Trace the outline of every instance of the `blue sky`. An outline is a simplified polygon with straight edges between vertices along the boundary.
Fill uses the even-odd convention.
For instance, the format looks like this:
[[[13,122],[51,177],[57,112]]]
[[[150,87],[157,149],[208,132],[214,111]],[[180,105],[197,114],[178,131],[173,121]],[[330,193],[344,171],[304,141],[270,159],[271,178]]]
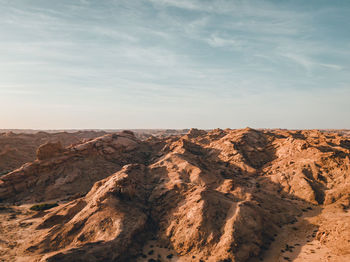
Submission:
[[[0,0],[0,128],[39,128],[43,129],[76,128],[226,128],[257,127],[264,128],[350,128],[350,1],[296,0],[291,1],[157,0],[59,0]]]

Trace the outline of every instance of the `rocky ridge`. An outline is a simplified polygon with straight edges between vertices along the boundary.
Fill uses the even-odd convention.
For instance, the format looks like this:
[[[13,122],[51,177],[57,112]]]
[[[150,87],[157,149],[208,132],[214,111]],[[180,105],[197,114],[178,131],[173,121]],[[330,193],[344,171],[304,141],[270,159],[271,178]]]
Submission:
[[[9,131],[8,132],[0,133],[0,176],[10,172],[28,162],[34,161],[36,157],[36,150],[41,145],[48,142],[60,142],[63,147],[83,142],[106,134],[106,132],[102,131],[94,132],[96,131],[80,131],[71,133],[67,132],[49,133],[41,131],[34,133],[27,134],[25,133],[16,133]]]
[[[87,142],[62,148],[61,143],[47,143],[39,147],[37,151],[37,159],[33,162],[28,163],[17,169],[1,177],[0,182],[0,192],[1,198],[14,202],[36,202],[80,196],[86,194],[95,182],[121,169],[123,165],[130,163],[145,163],[149,154],[147,145],[136,139],[131,133],[125,132],[118,134],[108,134],[91,140]]]

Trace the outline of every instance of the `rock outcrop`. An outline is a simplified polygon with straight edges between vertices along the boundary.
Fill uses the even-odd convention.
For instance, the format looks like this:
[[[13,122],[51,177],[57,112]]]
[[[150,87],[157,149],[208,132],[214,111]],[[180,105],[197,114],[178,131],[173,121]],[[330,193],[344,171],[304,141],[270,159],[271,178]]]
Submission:
[[[0,176],[10,172],[20,167],[25,163],[34,161],[36,158],[36,152],[38,147],[48,142],[60,142],[64,147],[73,144],[81,143],[85,140],[89,140],[107,134],[103,131],[81,131],[69,133],[70,132],[49,133],[40,131],[33,134],[28,134],[8,132],[0,134]]]
[[[75,198],[87,193],[95,182],[100,180],[121,169],[124,165],[132,163],[146,163],[150,155],[149,146],[136,139],[131,133],[122,133],[120,134],[109,134],[89,141],[81,144],[73,145],[63,149],[57,144],[48,143],[38,149],[38,159],[34,162],[23,165],[22,167],[7,174],[1,177],[0,182],[0,200],[4,201],[21,202],[36,202],[66,198]]]
[[[37,149],[36,156],[38,160],[43,160],[51,158],[58,155],[63,152],[63,148],[60,142],[59,141],[57,142],[48,142],[42,145]]]

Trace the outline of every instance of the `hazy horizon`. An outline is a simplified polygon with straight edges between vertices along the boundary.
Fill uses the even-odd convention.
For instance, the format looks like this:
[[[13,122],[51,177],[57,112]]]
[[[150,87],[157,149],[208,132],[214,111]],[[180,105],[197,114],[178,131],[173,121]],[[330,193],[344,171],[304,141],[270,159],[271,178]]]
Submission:
[[[33,0],[0,0],[0,46],[0,129],[34,129],[39,130],[94,129],[179,129],[195,127],[203,129],[222,128],[246,128],[331,129],[350,129],[350,58],[350,1],[303,1],[256,1],[144,0],[126,1],[108,0],[104,1],[88,0],[73,1]]]

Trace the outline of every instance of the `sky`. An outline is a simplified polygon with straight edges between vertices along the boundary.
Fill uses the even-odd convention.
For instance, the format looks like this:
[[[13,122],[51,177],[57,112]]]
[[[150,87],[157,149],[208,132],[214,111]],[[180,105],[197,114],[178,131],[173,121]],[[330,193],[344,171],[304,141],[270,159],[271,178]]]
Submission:
[[[121,128],[243,128],[248,126],[254,128],[284,128],[297,129],[350,128],[350,1],[346,0],[272,0],[268,1],[256,0],[98,0],[0,0],[0,128],[64,129]]]

